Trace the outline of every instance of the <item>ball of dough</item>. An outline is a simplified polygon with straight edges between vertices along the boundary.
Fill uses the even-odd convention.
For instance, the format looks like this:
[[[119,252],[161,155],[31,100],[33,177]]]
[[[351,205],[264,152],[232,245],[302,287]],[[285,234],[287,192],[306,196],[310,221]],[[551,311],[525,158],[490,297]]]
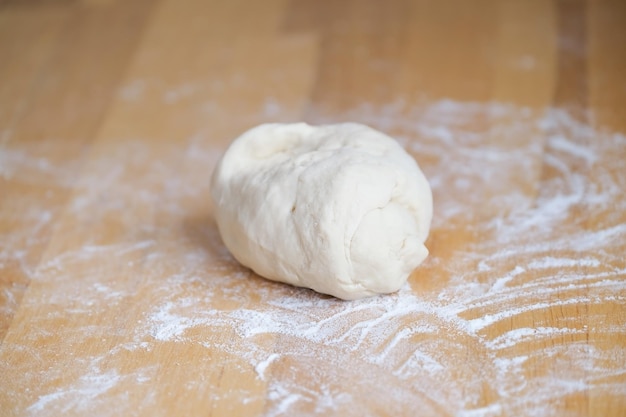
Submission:
[[[216,221],[224,243],[238,261],[263,277],[307,288],[348,300],[397,291],[429,253],[424,244],[428,235],[432,216],[432,195],[428,182],[416,163],[395,140],[365,125],[349,123],[318,126],[298,124],[264,124],[249,130],[232,143],[216,167],[212,178],[211,193]]]

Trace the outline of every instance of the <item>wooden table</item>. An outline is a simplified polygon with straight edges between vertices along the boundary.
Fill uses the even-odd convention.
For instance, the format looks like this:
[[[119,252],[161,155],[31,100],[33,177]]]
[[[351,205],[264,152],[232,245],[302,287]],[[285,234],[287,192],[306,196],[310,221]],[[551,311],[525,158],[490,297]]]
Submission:
[[[243,0],[0,0],[0,365],[0,416],[284,416],[327,415],[350,416],[625,416],[626,406],[626,1],[616,1]],[[348,302],[261,279],[236,263],[222,244],[211,214],[208,185],[215,162],[230,141],[246,129],[265,121],[303,121],[314,123],[364,122],[397,138],[422,166],[434,190],[435,208],[429,257],[397,294]]]

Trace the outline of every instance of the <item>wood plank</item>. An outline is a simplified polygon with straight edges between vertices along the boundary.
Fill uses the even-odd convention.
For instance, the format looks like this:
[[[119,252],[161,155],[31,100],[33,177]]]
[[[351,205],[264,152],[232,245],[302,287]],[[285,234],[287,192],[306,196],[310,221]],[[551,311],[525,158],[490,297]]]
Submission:
[[[2,129],[1,147],[3,154],[1,185],[4,215],[2,223],[5,246],[2,254],[8,254],[2,280],[3,309],[0,319],[0,335],[4,336],[8,324],[50,238],[51,230],[71,192],[71,176],[101,122],[110,100],[133,51],[142,26],[143,12],[149,2],[137,3],[126,9],[112,7],[95,11],[89,9],[55,7],[9,8],[2,12],[3,25],[2,78],[12,81],[3,85],[1,96],[6,106],[0,114]]]
[[[585,214],[585,228],[593,233],[605,234],[603,240],[610,242],[612,250],[602,259],[608,269],[626,271],[626,265],[626,240],[613,238],[612,232],[624,227],[626,223],[626,199],[623,192],[626,187],[623,162],[626,157],[626,111],[624,105],[626,94],[623,74],[626,69],[626,52],[623,47],[626,33],[623,23],[626,18],[626,6],[621,2],[589,2],[587,12],[588,88],[588,103],[594,131],[604,133],[594,140],[592,157],[598,159],[590,170],[589,175],[593,182],[589,196],[610,195],[605,199],[596,199],[595,204],[589,204]],[[623,301],[626,292],[622,289],[613,293],[617,298],[609,303],[589,306],[590,326],[597,321],[605,322],[606,326],[595,326],[590,333],[590,339],[607,351],[626,346],[624,332],[614,333],[607,330],[612,324],[620,328],[626,321],[626,307]],[[593,385],[589,391],[588,409],[599,414],[618,415],[626,409],[626,399],[622,392]],[[626,374],[612,371],[603,382],[609,387],[626,386]],[[592,288],[589,293],[596,296],[601,290]],[[620,276],[622,280],[626,276],[623,272]]]

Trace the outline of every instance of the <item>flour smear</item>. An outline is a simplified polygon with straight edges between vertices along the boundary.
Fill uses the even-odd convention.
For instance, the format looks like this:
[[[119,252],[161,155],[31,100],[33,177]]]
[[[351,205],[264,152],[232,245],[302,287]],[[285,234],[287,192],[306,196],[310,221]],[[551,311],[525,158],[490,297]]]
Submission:
[[[594,389],[613,399],[626,396],[626,348],[601,343],[604,337],[625,340],[626,272],[625,175],[616,151],[626,146],[623,134],[606,131],[574,118],[562,109],[535,110],[504,103],[478,103],[443,100],[414,106],[400,100],[385,106],[364,105],[331,118],[316,115],[315,122],[354,121],[368,124],[397,138],[417,159],[432,184],[435,200],[431,257],[397,294],[347,302],[263,280],[240,267],[223,247],[212,220],[201,216],[208,194],[208,171],[222,151],[211,146],[210,132],[202,132],[183,143],[155,149],[147,142],[123,142],[95,155],[87,169],[71,162],[58,167],[45,159],[45,150],[4,149],[0,153],[0,174],[7,180],[74,190],[63,210],[43,205],[30,207],[27,227],[14,230],[0,239],[0,267],[15,265],[44,290],[27,296],[21,308],[35,310],[37,305],[47,305],[52,313],[26,324],[31,328],[20,345],[12,342],[10,332],[1,348],[1,373],[14,375],[14,388],[37,391],[22,411],[29,415],[57,415],[68,412],[98,415],[129,415],[152,409],[167,389],[166,373],[174,366],[187,373],[188,383],[176,388],[197,396],[246,404],[261,403],[264,415],[449,415],[474,416],[521,415],[548,416],[557,414],[569,395]],[[29,237],[61,218],[64,212],[80,228],[93,227],[94,237],[35,264],[29,257]],[[25,374],[39,358],[70,350],[72,346],[100,339],[107,350],[78,358],[58,356],[52,368]],[[220,366],[260,385],[258,391],[246,385],[215,393],[206,370]],[[100,242],[98,224],[106,220],[119,225],[122,238],[114,244]],[[170,351],[170,362],[146,366],[156,351]],[[610,304],[618,317],[607,321],[596,307]],[[145,397],[133,409],[124,393],[130,390]],[[462,247],[440,247],[458,233],[464,236]],[[282,110],[278,101],[272,101],[265,110],[272,118]],[[201,352],[202,363],[189,363],[185,352]],[[541,321],[553,311],[565,313],[549,322]],[[138,84],[125,93],[132,98],[143,86]],[[76,325],[50,329],[59,320]],[[586,318],[575,321],[577,310]]]

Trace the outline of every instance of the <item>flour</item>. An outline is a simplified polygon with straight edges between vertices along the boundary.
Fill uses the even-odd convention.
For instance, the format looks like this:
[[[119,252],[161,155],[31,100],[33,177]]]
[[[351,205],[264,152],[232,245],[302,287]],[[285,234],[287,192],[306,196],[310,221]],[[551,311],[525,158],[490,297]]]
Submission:
[[[395,294],[347,303],[307,291],[265,281],[240,268],[224,248],[212,222],[206,218],[207,173],[221,151],[213,147],[209,132],[200,132],[182,144],[151,147],[148,142],[123,142],[99,152],[85,172],[75,160],[59,166],[44,157],[49,148],[3,149],[0,153],[0,171],[5,179],[74,189],[65,206],[72,225],[90,231],[91,240],[60,251],[40,265],[27,252],[38,243],[32,231],[45,229],[58,220],[59,206],[30,207],[28,225],[0,237],[0,268],[16,268],[45,290],[29,294],[22,308],[51,307],[52,314],[29,323],[28,341],[43,347],[38,350],[5,342],[0,349],[3,357],[19,357],[26,363],[57,364],[32,376],[18,365],[0,364],[0,375],[14,375],[17,389],[33,388],[30,415],[54,415],[70,411],[88,413],[132,414],[123,390],[142,388],[146,410],[154,403],[155,376],[174,369],[187,370],[186,394],[213,392],[204,377],[213,369],[212,358],[243,378],[266,385],[267,391],[232,386],[227,401],[245,404],[265,401],[267,416],[315,414],[366,415],[380,409],[392,415],[552,415],[546,404],[561,404],[565,396],[593,389],[615,397],[625,396],[626,351],[595,342],[597,335],[625,335],[624,329],[594,312],[595,306],[613,304],[616,311],[626,306],[626,236],[623,162],[615,153],[626,144],[625,135],[596,128],[554,108],[536,110],[503,103],[478,103],[444,100],[413,105],[401,99],[380,108],[367,103],[337,116],[316,115],[314,123],[350,120],[365,123],[397,137],[415,155],[431,183],[435,198],[434,237],[461,233],[481,235],[481,240],[468,239],[463,247],[434,248],[424,269]],[[80,359],[53,355],[95,337],[111,349]],[[98,226],[105,218],[124,232],[116,243],[101,241]],[[158,351],[169,351],[172,363],[159,363],[148,369],[136,365]],[[74,329],[54,328],[60,337],[53,340],[48,327],[58,319],[85,324]],[[280,101],[269,98],[259,111],[269,116],[280,111]],[[570,319],[578,309],[594,320],[593,329]],[[145,91],[141,82],[122,93],[129,100]],[[542,320],[548,309],[568,312],[548,322]],[[186,362],[188,349],[203,353],[194,363]],[[184,87],[170,98],[183,100],[186,93]],[[46,388],[63,375],[55,390]],[[492,334],[495,325],[508,330]],[[83,271],[80,279],[68,271]],[[348,387],[344,381],[362,381]],[[139,318],[128,324],[126,317]]]
[[[269,355],[266,359],[260,362],[255,366],[255,370],[259,377],[264,380],[266,379],[265,374],[265,372],[272,362],[281,357],[280,356],[279,354],[274,353]]]
[[[111,389],[120,382],[121,376],[116,372],[102,372],[97,367],[93,367],[89,372],[82,375],[74,384],[46,395],[40,397],[37,402],[30,406],[27,410],[32,416],[45,411],[49,413],[52,409],[60,413],[66,413],[70,410],[76,412],[92,406],[97,398]]]
[[[488,342],[487,346],[492,349],[503,349],[515,346],[520,343],[525,342],[536,342],[540,337],[552,338],[558,335],[563,335],[584,334],[586,330],[582,329],[561,328],[549,327],[539,327],[535,328],[519,328],[508,332]]]

